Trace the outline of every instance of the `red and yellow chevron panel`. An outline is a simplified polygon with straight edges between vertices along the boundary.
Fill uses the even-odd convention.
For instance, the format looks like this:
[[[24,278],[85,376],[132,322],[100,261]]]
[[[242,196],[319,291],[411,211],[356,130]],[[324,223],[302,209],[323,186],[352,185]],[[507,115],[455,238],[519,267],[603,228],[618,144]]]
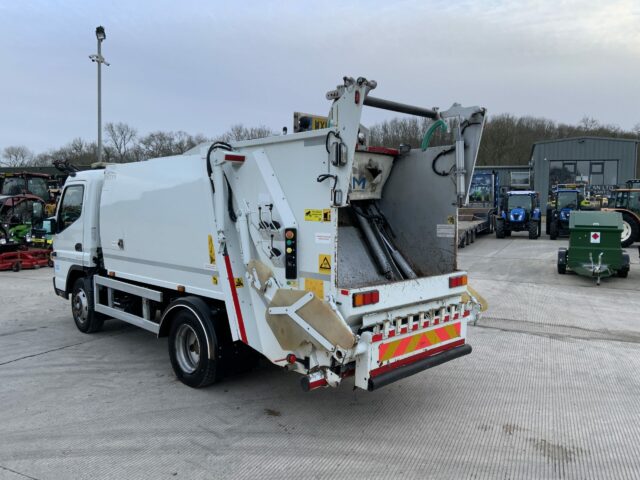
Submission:
[[[451,324],[432,330],[420,333],[390,342],[379,345],[379,353],[378,360],[382,362],[419,350],[436,345],[445,341],[460,337],[461,325],[458,321],[458,323]]]

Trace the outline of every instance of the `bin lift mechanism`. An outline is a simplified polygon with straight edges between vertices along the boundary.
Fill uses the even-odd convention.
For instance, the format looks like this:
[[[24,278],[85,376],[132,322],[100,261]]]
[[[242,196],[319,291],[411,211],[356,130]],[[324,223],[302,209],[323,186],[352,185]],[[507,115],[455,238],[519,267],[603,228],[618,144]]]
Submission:
[[[442,119],[456,122],[456,138],[454,147],[444,147],[434,160],[455,151],[455,164],[448,173],[439,175],[445,176],[454,173],[458,205],[462,205],[466,200],[464,141],[462,134],[467,126],[478,123],[471,120],[472,115],[485,112],[484,108],[476,107],[465,108],[456,103],[448,110],[440,112],[436,109],[428,109],[368,96],[368,92],[376,88],[377,82],[360,77],[356,81],[351,77],[344,77],[344,83],[326,94],[327,100],[334,100],[328,119],[329,131],[325,141],[329,157],[327,164],[327,173],[318,175],[317,182],[333,179],[330,193],[332,205],[338,207],[347,205],[341,187],[348,185],[351,169],[346,170],[342,167],[349,165],[347,145],[358,144],[359,131],[347,128],[352,117],[359,114],[360,104],[372,107],[438,120]],[[241,205],[237,218],[229,206],[228,199],[223,197],[228,182],[223,167],[229,163],[241,165],[245,156],[232,154],[230,145],[219,142],[213,144],[209,150],[207,161],[213,153],[213,170],[210,175],[214,188],[217,235],[221,251],[226,252],[226,222],[225,207],[229,207],[230,218],[236,221],[240,239],[243,262],[247,270],[247,280],[263,297],[270,305],[278,289],[284,288],[273,275],[265,279],[255,267],[255,262],[250,256],[250,241],[257,247],[261,240],[249,227],[249,210]],[[346,352],[333,344],[300,316],[297,312],[314,299],[314,295],[308,292],[289,306],[271,307],[267,310],[270,315],[286,315],[308,333],[315,341],[339,360],[344,360]],[[278,209],[284,223],[292,228],[297,227],[294,215],[282,194]],[[333,297],[329,294],[327,300],[334,313],[344,321]],[[472,297],[476,312],[476,322],[479,315],[478,302]],[[257,165],[267,169],[268,162],[257,161]],[[263,151],[253,153],[257,156],[264,155]],[[331,173],[331,167],[337,168],[337,173]],[[341,379],[335,374],[336,385]],[[354,95],[344,95],[355,91]],[[257,248],[258,253],[265,251]],[[415,274],[408,276],[415,278]]]

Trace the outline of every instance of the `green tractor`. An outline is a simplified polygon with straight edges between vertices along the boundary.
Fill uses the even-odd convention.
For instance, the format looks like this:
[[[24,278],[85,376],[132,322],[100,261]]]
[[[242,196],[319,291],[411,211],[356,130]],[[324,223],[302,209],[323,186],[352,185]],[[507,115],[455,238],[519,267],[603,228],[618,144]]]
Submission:
[[[3,235],[9,240],[21,244],[29,244],[31,241],[31,232],[33,227],[39,227],[42,223],[44,215],[44,202],[37,196],[29,194],[21,194],[19,195],[10,195],[4,196],[0,195],[0,224],[2,225]]]
[[[628,187],[613,190],[612,201],[608,208],[603,210],[619,212],[622,216],[622,220],[623,230],[621,236],[621,241],[622,247],[627,247],[640,240],[640,184],[628,183]],[[636,186],[636,188],[631,188],[631,186]]]

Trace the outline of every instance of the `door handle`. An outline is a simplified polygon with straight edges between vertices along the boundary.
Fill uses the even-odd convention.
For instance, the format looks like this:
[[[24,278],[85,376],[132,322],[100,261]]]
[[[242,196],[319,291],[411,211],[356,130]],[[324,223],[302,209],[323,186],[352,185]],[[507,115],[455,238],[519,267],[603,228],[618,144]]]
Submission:
[[[79,252],[83,251],[82,250],[82,244],[80,243],[76,243],[75,246],[75,250]]]

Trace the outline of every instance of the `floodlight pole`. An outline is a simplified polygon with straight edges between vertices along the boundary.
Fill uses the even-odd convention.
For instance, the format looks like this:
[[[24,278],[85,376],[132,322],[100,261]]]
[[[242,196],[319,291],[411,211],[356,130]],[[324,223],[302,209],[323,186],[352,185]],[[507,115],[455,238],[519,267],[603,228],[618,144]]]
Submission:
[[[103,150],[102,145],[102,129],[101,86],[101,67],[103,63],[108,66],[110,65],[104,58],[101,53],[101,44],[106,38],[105,28],[99,25],[96,29],[97,47],[97,54],[91,55],[89,57],[93,62],[97,63],[97,84],[98,96],[97,94],[98,102],[97,106],[98,122],[98,133],[97,156],[98,163],[102,161],[102,154]]]

